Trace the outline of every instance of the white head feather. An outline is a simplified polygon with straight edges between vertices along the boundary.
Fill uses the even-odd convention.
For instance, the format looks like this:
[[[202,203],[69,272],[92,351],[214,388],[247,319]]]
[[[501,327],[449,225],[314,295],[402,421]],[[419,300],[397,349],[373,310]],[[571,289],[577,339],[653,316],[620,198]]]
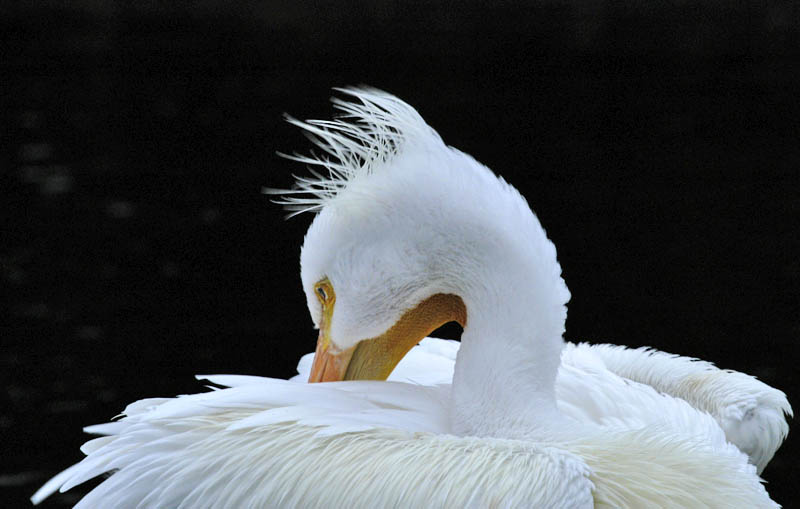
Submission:
[[[288,122],[301,128],[309,139],[326,154],[305,156],[297,153],[280,155],[288,159],[308,164],[313,178],[295,176],[297,186],[292,190],[265,189],[265,193],[283,195],[275,202],[294,212],[289,217],[305,212],[319,211],[356,180],[371,174],[392,159],[411,137],[416,141],[430,137],[441,142],[436,132],[430,128],[412,107],[393,96],[377,89],[365,87],[355,88],[334,88],[334,90],[356,97],[360,102],[347,102],[335,97],[331,98],[335,109],[344,112],[332,120],[309,120],[304,122],[286,115]],[[316,171],[313,167],[321,167],[327,172],[327,176]]]
[[[470,311],[469,294],[514,292],[508,285],[533,285],[544,302],[527,302],[529,309],[542,309],[541,323],[551,322],[545,331],[561,337],[569,294],[561,277],[554,247],[525,201],[516,190],[470,156],[447,146],[412,107],[388,93],[366,88],[338,89],[356,99],[352,103],[333,98],[334,107],[345,114],[332,121],[288,119],[304,130],[325,155],[292,155],[288,158],[311,165],[313,178],[298,177],[296,188],[288,191],[268,190],[296,214],[306,211],[318,212],[307,233],[301,255],[301,275],[311,315],[318,326],[321,311],[312,286],[327,276],[337,293],[336,309],[331,324],[331,337],[341,349],[384,332],[407,310],[434,293],[454,293],[461,296]],[[503,273],[513,264],[516,281],[494,277],[493,270],[501,263]],[[496,283],[507,285],[501,288],[491,286]]]

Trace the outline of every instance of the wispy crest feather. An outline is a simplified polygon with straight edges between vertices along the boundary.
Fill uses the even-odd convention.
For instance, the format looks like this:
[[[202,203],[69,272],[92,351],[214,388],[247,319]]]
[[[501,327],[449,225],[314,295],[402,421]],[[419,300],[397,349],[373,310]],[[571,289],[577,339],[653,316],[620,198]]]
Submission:
[[[440,137],[425,122],[413,107],[394,96],[378,89],[363,87],[333,88],[352,97],[350,102],[333,96],[330,101],[340,113],[331,120],[312,120],[302,121],[286,114],[288,122],[301,128],[305,134],[324,154],[315,154],[313,149],[309,155],[277,153],[282,157],[306,164],[312,176],[295,176],[295,185],[292,190],[264,188],[263,193],[281,196],[273,202],[283,205],[292,212],[288,218],[304,212],[317,212],[337,196],[355,179],[372,173],[396,156],[409,139],[418,135]]]

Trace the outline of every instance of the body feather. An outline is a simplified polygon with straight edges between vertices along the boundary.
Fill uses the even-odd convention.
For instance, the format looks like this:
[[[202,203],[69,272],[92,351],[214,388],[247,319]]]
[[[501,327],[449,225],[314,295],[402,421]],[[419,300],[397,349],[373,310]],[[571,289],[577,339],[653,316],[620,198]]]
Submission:
[[[623,346],[603,344],[568,343],[563,351],[556,386],[559,409],[579,420],[610,426],[638,427],[670,419],[677,428],[705,427],[710,436],[716,436],[719,427],[726,439],[747,455],[761,473],[789,432],[785,415],[792,416],[792,410],[784,393],[746,374],[717,368],[711,363],[645,348],[629,349]],[[426,338],[401,361],[390,376],[389,380],[426,385],[451,384],[459,345],[457,341]],[[313,359],[312,353],[302,357],[298,364],[298,375],[291,380],[306,382]],[[704,424],[704,414],[711,415],[717,426]]]
[[[76,508],[107,507],[433,507],[669,507],[774,507],[753,472],[733,446],[686,439],[687,434],[662,426],[628,430],[610,427],[600,434],[560,443],[547,444],[516,440],[454,436],[447,431],[446,389],[401,383],[357,382],[306,385],[266,378],[225,376],[207,377],[212,383],[229,382],[233,387],[179,398],[143,400],[126,408],[126,416],[112,428],[92,427],[86,431],[114,433],[88,442],[84,449],[88,456],[43,487],[33,498],[36,503],[58,489],[63,491],[102,474],[113,473],[77,504]],[[259,417],[286,409],[286,416],[260,422]],[[321,410],[309,421],[298,408]],[[326,413],[330,408],[347,409],[339,415]],[[404,411],[414,419],[394,419]]]

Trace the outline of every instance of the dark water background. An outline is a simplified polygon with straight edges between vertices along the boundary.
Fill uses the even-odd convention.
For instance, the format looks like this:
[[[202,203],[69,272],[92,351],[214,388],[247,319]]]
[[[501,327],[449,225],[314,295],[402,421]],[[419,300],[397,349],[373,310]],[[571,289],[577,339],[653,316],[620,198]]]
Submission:
[[[258,193],[262,185],[285,187],[300,168],[273,155],[276,150],[308,149],[307,140],[280,119],[285,110],[299,117],[328,118],[330,86],[366,83],[389,90],[414,105],[449,144],[469,152],[521,189],[554,241],[572,294],[566,339],[651,346],[747,372],[787,392],[797,408],[798,393],[800,161],[798,87],[800,83],[800,7],[790,1],[736,2],[585,1],[417,3],[382,0],[345,3],[122,2],[82,1],[0,3],[0,156],[2,329],[1,489],[3,507],[20,505],[46,478],[80,458],[81,426],[106,421],[135,399],[198,391],[194,373],[240,373],[288,377],[300,355],[313,349],[315,340],[298,277],[298,252],[309,217],[283,221],[284,212]],[[787,505],[798,496],[792,461],[800,451],[792,435],[765,472],[773,498]],[[81,491],[52,497],[49,507],[75,503]]]

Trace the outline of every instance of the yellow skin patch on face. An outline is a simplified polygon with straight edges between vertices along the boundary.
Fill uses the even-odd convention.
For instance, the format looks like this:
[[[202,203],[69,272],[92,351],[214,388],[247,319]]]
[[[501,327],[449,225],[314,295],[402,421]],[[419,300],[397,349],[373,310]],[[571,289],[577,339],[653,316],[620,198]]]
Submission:
[[[345,350],[340,350],[330,341],[330,326],[333,314],[336,298],[333,287],[329,280],[326,278],[315,284],[314,291],[321,305],[322,313],[319,328],[319,335],[315,353],[315,359],[309,377],[309,382],[321,382],[342,380],[342,375],[346,370],[355,347]]]
[[[461,298],[452,294],[436,294],[424,300],[414,308],[405,312],[399,320],[383,334],[377,337],[363,340],[347,350],[339,350],[330,340],[330,320],[333,314],[335,296],[332,285],[326,278],[315,285],[315,291],[322,305],[322,318],[314,362],[308,382],[348,380],[385,380],[400,361],[417,343],[443,324],[454,321],[465,327],[467,319],[466,308]]]
[[[329,280],[326,278],[316,284],[314,289],[317,297],[320,302],[322,309],[322,316],[320,326],[320,338],[326,342],[323,345],[326,350],[330,345],[329,336],[330,326],[336,298],[332,285]]]

